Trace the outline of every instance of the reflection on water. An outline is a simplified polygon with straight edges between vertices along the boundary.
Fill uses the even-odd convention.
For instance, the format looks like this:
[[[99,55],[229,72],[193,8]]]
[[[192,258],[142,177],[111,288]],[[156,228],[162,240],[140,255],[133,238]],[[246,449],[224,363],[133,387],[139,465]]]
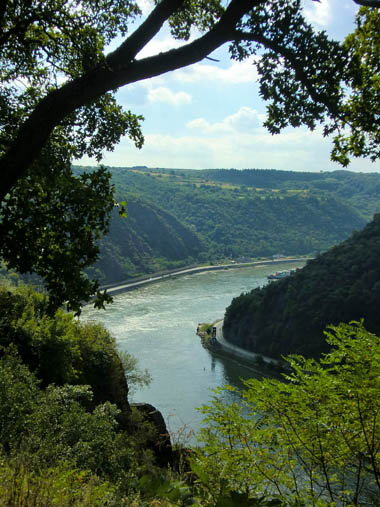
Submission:
[[[233,298],[256,287],[264,285],[267,281],[266,276],[274,270],[272,265],[210,272],[170,279],[123,294],[116,296],[113,304],[104,311],[86,307],[81,315],[83,319],[103,322],[115,337],[121,350],[126,350],[137,358],[142,369],[147,368],[153,379],[150,386],[136,389],[132,401],[144,401],[156,406],[163,414],[171,431],[176,432],[182,427],[198,430],[202,417],[194,408],[211,401],[212,389],[227,384],[241,388],[242,384],[241,380],[256,376],[256,372],[235,360],[222,357],[216,357],[202,347],[199,338],[195,333],[198,322],[209,322],[223,317],[225,309]],[[298,263],[293,265],[275,265],[276,270],[299,266],[303,265]]]

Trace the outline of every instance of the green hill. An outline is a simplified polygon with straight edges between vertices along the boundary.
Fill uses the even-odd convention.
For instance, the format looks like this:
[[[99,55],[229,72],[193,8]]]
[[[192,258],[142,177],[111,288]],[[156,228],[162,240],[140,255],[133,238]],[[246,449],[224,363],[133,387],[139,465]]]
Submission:
[[[112,172],[116,181],[122,183],[122,179],[126,177],[126,171],[155,179],[170,181],[178,185],[193,184],[197,186],[209,187],[230,188],[236,192],[242,189],[261,196],[266,196],[276,193],[280,195],[297,193],[337,198],[352,206],[365,218],[369,221],[375,213],[380,211],[380,173],[360,173],[344,170],[325,172],[300,172],[269,169],[249,169],[243,170],[227,169],[196,170],[149,168],[113,168]],[[145,191],[150,192],[149,184]],[[145,180],[140,178],[140,183]]]
[[[365,177],[361,188],[359,182],[362,175],[358,175],[358,182],[349,184],[351,172],[327,173],[330,179],[344,182],[336,185],[336,193],[317,188],[318,184],[328,184],[325,173],[299,173],[267,170],[212,170],[206,171],[188,170],[151,169],[139,168],[110,168],[118,201],[127,201],[128,219],[120,220],[116,213],[112,221],[110,234],[101,243],[101,257],[95,267],[88,272],[91,277],[96,276],[104,284],[139,275],[199,262],[213,262],[230,259],[266,257],[276,254],[293,255],[316,254],[349,237],[353,230],[362,228],[368,219],[369,212],[380,201],[367,196],[371,186]],[[345,189],[351,195],[350,199],[343,199],[337,195]],[[362,200],[369,204],[365,210],[358,202]],[[362,191],[360,198],[354,192],[355,188]]]
[[[99,261],[88,272],[89,276],[95,277],[104,283],[113,283],[127,278],[170,268],[192,264],[204,248],[202,241],[195,233],[181,223],[172,215],[159,208],[152,203],[148,203],[135,196],[128,195],[128,218],[120,218],[116,211],[113,215],[109,234],[101,240],[100,247],[101,253]]]
[[[249,350],[276,358],[291,353],[297,353],[309,356],[317,356],[327,348],[322,332],[327,325],[365,318],[365,327],[376,334],[380,333],[380,314],[379,310],[380,292],[380,213],[361,231],[355,233],[347,240],[311,261],[302,269],[297,271],[287,278],[271,283],[263,288],[255,289],[234,299],[225,314],[224,333],[227,340]]]

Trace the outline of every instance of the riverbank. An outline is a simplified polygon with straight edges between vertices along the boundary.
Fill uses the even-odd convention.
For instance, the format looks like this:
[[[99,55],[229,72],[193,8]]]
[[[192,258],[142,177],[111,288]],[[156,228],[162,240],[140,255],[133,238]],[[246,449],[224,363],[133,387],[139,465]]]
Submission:
[[[306,262],[313,257],[302,257],[300,258],[291,258],[271,259],[240,263],[231,263],[227,264],[190,267],[178,270],[172,270],[154,274],[150,276],[132,279],[112,284],[104,285],[99,288],[102,290],[106,290],[111,296],[137,289],[143,286],[152,284],[170,278],[200,273],[210,271],[244,268],[254,266],[258,267],[261,266],[292,263],[297,262]]]
[[[196,334],[201,338],[202,345],[211,352],[219,356],[235,359],[264,376],[270,376],[277,377],[287,370],[287,363],[276,359],[249,351],[232,344],[226,340],[223,335],[223,320],[221,319],[210,324],[204,323],[198,324],[197,330]]]

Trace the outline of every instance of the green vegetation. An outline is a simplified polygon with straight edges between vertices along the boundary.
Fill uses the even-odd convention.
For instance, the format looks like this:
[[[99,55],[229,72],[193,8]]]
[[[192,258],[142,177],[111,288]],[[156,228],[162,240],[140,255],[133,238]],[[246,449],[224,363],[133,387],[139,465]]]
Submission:
[[[212,328],[212,324],[208,323],[200,323],[198,327],[198,331],[199,333],[203,333],[207,335],[211,335]]]
[[[358,324],[335,327],[327,340],[333,350],[318,363],[297,356],[289,361],[294,370],[287,383],[248,381],[245,396],[251,417],[245,418],[236,405],[224,407],[219,400],[204,410],[211,425],[202,435],[206,446],[194,453],[189,481],[158,467],[149,445],[154,431],[128,404],[126,374],[113,339],[102,326],[84,325],[59,308],[63,303],[79,312],[81,304],[97,292],[97,285],[82,273],[97,257],[99,238],[108,228],[114,193],[104,168],[77,176],[72,172],[71,162],[86,155],[99,159],[126,134],[141,147],[140,117],[124,111],[114,102],[116,88],[197,62],[224,43],[230,43],[231,58],[242,60],[263,50],[257,60],[260,93],[269,103],[266,125],[272,134],[288,126],[324,124],[324,133],[349,132],[336,138],[332,157],[346,165],[350,156],[367,156],[375,160],[379,156],[378,9],[361,9],[357,31],[343,45],[313,31],[303,17],[300,0],[275,0],[212,2],[161,0],[133,35],[126,38],[128,25],[140,11],[134,2],[53,1],[49,2],[5,2],[0,9],[1,38],[0,143],[0,255],[9,267],[21,273],[35,272],[42,277],[51,297],[2,287],[0,293],[0,502],[10,505],[202,505],[206,506],[376,504],[379,494],[379,339]],[[332,198],[336,177],[318,182],[323,197],[313,188],[261,186],[253,188],[231,182],[182,183],[182,192],[171,192],[171,200],[156,182],[149,186],[154,207],[142,203],[143,195],[134,188],[127,188],[144,221],[153,220],[174,237],[170,245],[146,226],[146,261],[138,265],[128,258],[123,272],[140,271],[189,259],[208,259],[212,248],[227,245],[217,256],[254,255],[286,247],[297,252],[326,248],[361,222],[358,213]],[[376,310],[379,297],[378,257],[380,220],[380,215],[362,231],[288,279],[238,300],[234,319],[243,310],[237,322],[251,330],[249,320],[255,314],[254,326],[266,320],[268,308],[277,309],[281,319],[257,330],[276,340],[286,332],[280,346],[269,345],[269,353],[280,354],[288,346],[314,355],[324,349],[316,337],[327,316],[333,321],[365,316],[370,330],[379,328]],[[173,36],[186,41],[182,47],[144,59],[135,58],[167,20]],[[177,175],[137,173],[137,177],[166,180],[167,187],[178,190]],[[106,56],[104,50],[118,36],[126,37],[119,48]],[[355,207],[369,195],[365,188],[350,204]],[[147,382],[147,375],[131,371],[130,379]],[[194,27],[201,32],[196,41],[187,42]],[[377,0],[354,0],[359,3],[377,6]],[[276,224],[269,234],[264,232],[265,222]],[[96,304],[102,305],[107,297],[98,293]],[[123,364],[135,369],[135,362],[127,357]],[[370,213],[375,203],[371,198],[364,214]],[[341,198],[350,186],[342,185]],[[194,189],[199,189],[199,200],[194,199]],[[297,220],[293,235],[288,232]]]
[[[59,312],[53,317],[46,313],[46,298],[27,289],[9,289],[3,287],[0,292],[2,306],[12,303],[12,313],[1,313],[0,386],[0,505],[51,506],[57,504],[65,506],[183,506],[190,505],[206,507],[263,505],[351,505],[376,504],[380,487],[380,436],[379,432],[380,396],[380,339],[367,331],[359,323],[334,327],[327,334],[329,344],[334,349],[319,362],[298,356],[288,359],[292,371],[283,382],[272,380],[248,380],[241,404],[225,405],[222,388],[210,407],[201,409],[206,416],[205,427],[200,435],[202,447],[178,452],[179,463],[173,468],[158,467],[155,456],[148,444],[154,436],[153,428],[135,410],[125,406],[127,391],[115,397],[115,384],[120,386],[120,363],[114,342],[102,327],[78,322],[72,315]],[[138,381],[147,380],[134,370],[135,362],[129,358],[127,376]],[[101,382],[94,382],[94,371],[100,372]]]
[[[273,192],[277,192],[279,196],[303,195],[322,196],[332,199],[337,199],[351,205],[363,218],[369,221],[380,208],[380,175],[376,173],[358,173],[342,170],[318,173],[271,170],[249,169],[245,170],[223,169],[209,170],[197,171],[197,176],[204,181],[210,181],[237,189],[248,191],[264,197],[273,195]]]
[[[379,209],[380,199],[373,191],[375,182],[380,186],[380,176],[356,174],[345,172],[315,174],[257,170],[215,170],[211,171],[125,168],[110,168],[117,198],[127,202],[128,220],[120,220],[116,212],[111,223],[110,234],[100,242],[101,255],[99,262],[87,272],[90,277],[97,277],[104,283],[110,283],[140,275],[197,263],[225,261],[229,259],[248,259],[270,256],[279,253],[287,255],[304,255],[318,253],[348,237],[353,230],[363,227],[373,209]],[[333,181],[329,191],[324,190],[323,186],[329,180]],[[361,207],[365,201],[367,208]]]
[[[206,347],[208,348],[210,344],[210,342],[212,338],[212,334],[213,324],[207,323],[199,323],[197,329],[197,335],[200,336],[202,344]]]
[[[109,168],[118,200],[127,202],[127,219],[121,219],[117,211],[112,214],[109,234],[99,240],[100,259],[85,271],[90,280],[97,279],[102,285],[161,271],[202,263],[226,261],[232,258],[249,260],[281,253],[287,255],[303,255],[319,253],[349,236],[352,230],[359,229],[380,209],[380,175],[353,173],[346,171],[315,173],[253,169],[249,170],[178,170],[138,168]],[[74,174],[78,176],[83,172],[83,168],[75,167]],[[34,276],[33,282],[41,285],[41,280]],[[93,168],[85,168],[90,173]]]
[[[132,2],[73,2],[53,0],[48,2],[5,2],[0,10],[1,39],[0,43],[1,65],[0,80],[0,162],[1,170],[0,199],[0,257],[12,268],[23,274],[32,272],[40,275],[50,296],[51,313],[64,303],[69,308],[79,312],[81,304],[97,293],[96,304],[100,306],[109,299],[98,292],[98,284],[84,276],[83,269],[93,264],[98,255],[97,240],[108,230],[109,216],[114,204],[113,191],[107,171],[101,168],[89,175],[74,176],[71,169],[72,160],[87,155],[99,161],[104,150],[111,150],[123,135],[128,135],[140,147],[143,139],[138,123],[143,119],[124,110],[116,103],[114,87],[77,104],[61,103],[57,94],[61,83],[75,80],[102,61],[104,48],[116,37],[125,34],[128,24],[140,11]]]
[[[377,113],[379,102],[379,94],[380,88],[379,79],[380,65],[379,61],[380,47],[380,23],[379,2],[363,2],[364,5],[374,6],[378,9],[360,9],[356,19],[356,30],[345,39],[345,49],[349,53],[351,60],[345,71],[345,80],[349,87],[349,97],[343,106],[343,110],[335,127],[338,133],[334,140],[334,148],[332,152],[332,159],[344,165],[348,165],[350,157],[366,156],[373,161],[378,160],[380,153],[380,132]],[[349,127],[348,131],[341,128]],[[325,133],[330,133],[329,128]]]
[[[127,382],[142,384],[149,381],[149,376],[138,369],[135,359],[126,353],[119,354],[117,350],[115,340],[102,325],[95,323],[82,323],[69,314],[60,309],[52,316],[48,313],[49,305],[49,298],[26,287],[16,288],[0,285],[0,350],[14,350],[20,358],[40,381],[42,388],[52,384],[58,386],[69,385],[89,385],[93,393],[93,406],[106,400],[116,404],[120,411],[120,421],[126,425],[129,411]]]
[[[153,428],[128,404],[128,384],[147,383],[150,376],[138,369],[135,359],[126,353],[119,355],[113,338],[101,325],[81,322],[59,309],[53,317],[47,311],[49,305],[48,298],[29,289],[0,286],[0,456],[0,505],[54,505],[53,498],[61,505],[130,505],[128,498],[139,498],[139,481],[142,476],[157,469],[154,455],[146,442],[157,437]]]
[[[285,279],[276,281],[262,288],[255,289],[234,299],[225,314],[224,335],[230,341],[250,350],[274,357],[295,353],[318,357],[321,352],[327,350],[325,342],[321,338],[323,329],[328,325],[364,318],[366,326],[371,332],[380,333],[380,323],[378,310],[380,270],[379,258],[380,242],[380,215],[376,215],[373,220],[362,231],[354,233],[351,238],[311,261],[302,269],[295,272]]]
[[[193,264],[199,258],[204,246],[197,234],[184,225],[171,214],[151,202],[147,202],[139,197],[128,194],[125,199],[128,199],[127,208],[128,215],[127,219],[120,219],[116,211],[113,215],[109,234],[101,240],[99,245],[101,253],[99,261],[92,267],[86,270],[89,277],[98,279],[104,284],[116,282],[130,278]]]
[[[242,402],[231,405],[223,402],[223,391],[232,387],[218,390],[212,405],[203,407],[207,425],[202,432],[203,447],[198,450],[192,467],[207,487],[209,505],[260,505],[259,497],[278,502],[270,505],[303,505],[312,506],[345,505],[379,505],[380,483],[380,339],[367,331],[358,323],[333,327],[327,334],[327,341],[333,349],[318,362],[297,355],[288,359],[293,372],[285,377],[287,382],[251,379],[247,381]]]
[[[165,0],[153,4],[151,12],[133,33],[127,35],[129,27],[141,13],[138,2],[116,0],[93,2],[88,0],[74,1],[51,0],[47,2],[5,2],[0,11],[0,51],[2,66],[0,77],[0,205],[0,257],[11,267],[22,273],[38,273],[50,294],[51,313],[63,304],[79,313],[82,302],[96,295],[95,304],[101,306],[110,299],[98,291],[98,284],[85,276],[83,270],[96,260],[98,253],[97,241],[108,230],[110,214],[113,208],[113,192],[108,173],[103,168],[75,177],[71,168],[72,162],[88,155],[100,161],[105,150],[112,150],[122,136],[127,135],[139,149],[144,142],[140,126],[143,118],[121,108],[114,99],[119,87],[175,70],[199,61],[224,44],[229,44],[231,58],[239,62],[260,53],[256,62],[260,96],[268,102],[266,126],[273,135],[287,127],[305,125],[312,130],[321,122],[325,134],[337,134],[332,156],[345,166],[350,156],[378,157],[379,136],[378,119],[378,9],[362,9],[357,21],[358,29],[344,44],[329,39],[325,32],[316,32],[306,21],[301,0],[201,1]],[[173,37],[183,41],[181,47],[145,58],[137,58],[141,51],[157,34],[166,22]],[[263,242],[257,250],[264,251],[283,244],[254,236],[241,246],[235,237],[224,256],[252,249],[252,243]],[[315,230],[305,244],[299,236],[289,248],[301,251],[326,248]],[[227,238],[223,228],[201,228],[200,223],[195,223],[196,230],[216,245]],[[265,220],[277,218],[278,203],[269,204],[269,210],[259,210]],[[325,242],[331,244],[336,236],[327,226]],[[120,46],[106,55],[106,49],[119,38]],[[141,269],[133,266],[119,267],[123,273]],[[221,223],[226,213],[215,213],[214,220]],[[188,42],[193,29],[198,33],[198,39]],[[289,202],[298,211],[299,202]],[[240,220],[231,230],[239,231]],[[207,207],[207,201],[201,200],[198,205]],[[210,202],[220,196],[209,194]],[[324,222],[318,211],[316,221]],[[368,5],[368,0],[354,0]]]

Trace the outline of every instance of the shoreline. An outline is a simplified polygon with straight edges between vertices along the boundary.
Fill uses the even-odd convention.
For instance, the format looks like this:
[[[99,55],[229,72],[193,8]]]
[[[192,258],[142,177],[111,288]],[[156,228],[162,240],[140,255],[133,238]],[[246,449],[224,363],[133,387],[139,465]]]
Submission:
[[[184,268],[183,269],[167,271],[136,279],[127,280],[111,284],[100,286],[100,290],[106,290],[108,294],[112,296],[126,292],[167,279],[210,271],[213,271],[229,269],[236,269],[253,266],[284,264],[298,262],[306,262],[314,257],[302,257],[300,258],[289,258],[270,260],[265,260],[242,263],[234,263],[211,266],[200,266]]]
[[[237,346],[225,340],[223,333],[223,326],[224,320],[220,319],[209,325],[216,331],[210,336],[200,330],[200,326],[205,325],[201,323],[198,326],[196,335],[200,336],[203,346],[213,354],[235,360],[250,368],[261,375],[282,378],[281,374],[286,372],[287,362],[252,352]]]

